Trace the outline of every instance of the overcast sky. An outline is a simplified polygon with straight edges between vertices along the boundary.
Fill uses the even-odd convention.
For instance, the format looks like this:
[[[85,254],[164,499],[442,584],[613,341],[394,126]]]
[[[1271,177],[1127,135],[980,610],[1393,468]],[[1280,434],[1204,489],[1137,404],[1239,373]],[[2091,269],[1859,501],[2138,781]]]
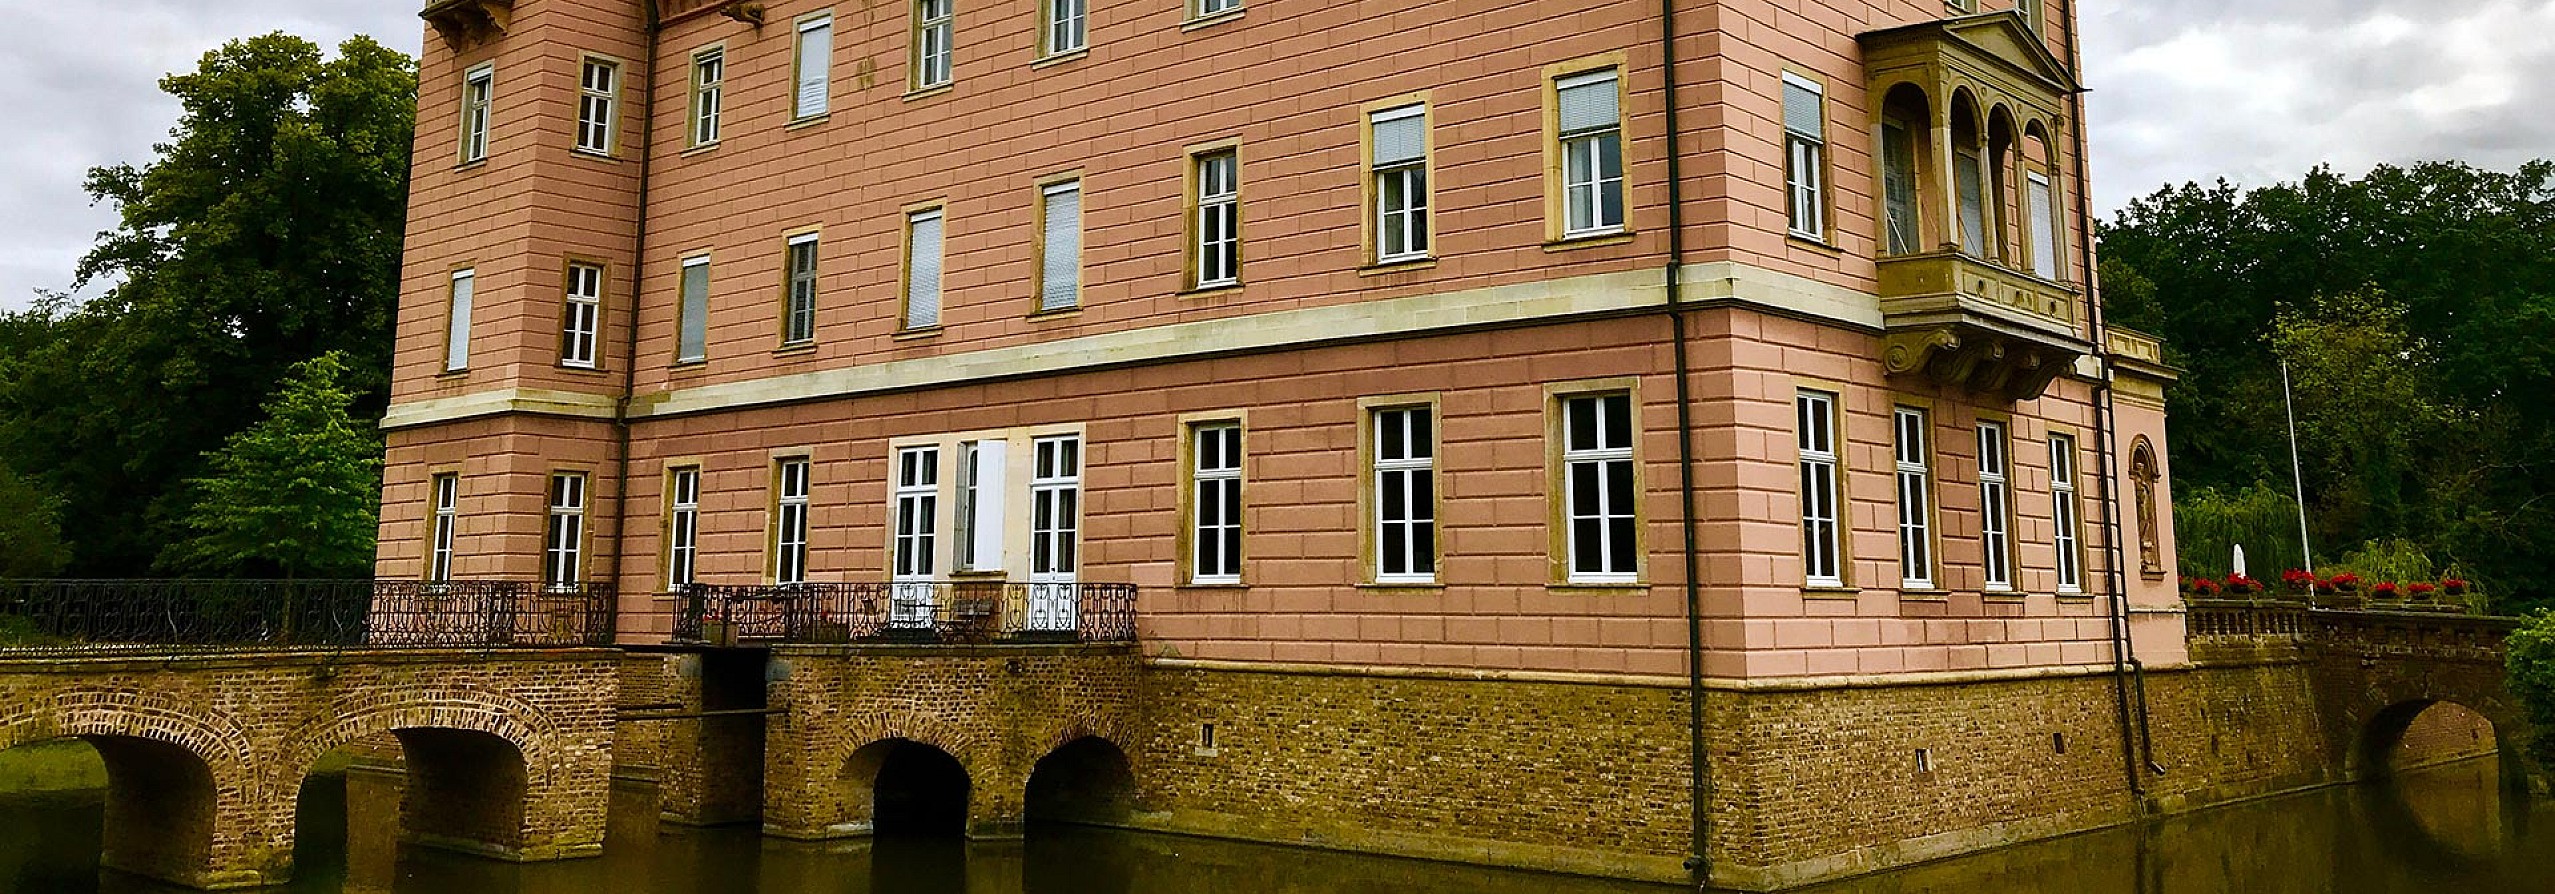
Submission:
[[[2355,172],[2379,162],[2452,157],[2502,168],[2555,149],[2555,0],[2104,0],[2089,4],[2084,17],[2097,204],[2105,213],[2164,184],[2224,177],[2246,185],[2293,177],[2321,161]],[[80,187],[84,171],[95,165],[146,161],[179,112],[155,84],[167,72],[191,69],[202,53],[232,38],[281,29],[330,44],[360,32],[414,54],[423,35],[414,0],[122,0],[108,29],[94,2],[0,0],[0,104],[18,125],[0,147],[0,307],[24,306],[38,289],[63,289],[95,233],[113,224],[111,208],[91,207]]]

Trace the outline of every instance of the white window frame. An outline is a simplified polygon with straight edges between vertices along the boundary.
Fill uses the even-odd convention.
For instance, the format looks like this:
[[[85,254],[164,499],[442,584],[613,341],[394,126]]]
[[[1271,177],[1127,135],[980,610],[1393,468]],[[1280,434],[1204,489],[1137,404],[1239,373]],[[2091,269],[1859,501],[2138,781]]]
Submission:
[[[458,473],[439,473],[430,476],[432,507],[432,528],[430,532],[428,565],[425,577],[430,582],[449,582],[452,578],[456,551],[459,489],[460,477]]]
[[[2053,546],[2055,550],[2056,592],[2063,594],[2081,594],[2084,590],[2084,571],[2081,544],[2081,508],[2077,478],[2077,458],[2075,438],[2068,435],[2052,435],[2049,440],[2051,455],[2051,493],[2053,504]]]
[[[1072,309],[1080,305],[1083,230],[1082,204],[1084,199],[1080,179],[1067,179],[1041,186],[1038,221],[1040,236],[1039,250],[1038,311],[1048,312]],[[1060,230],[1060,203],[1068,197],[1072,199],[1071,218]]]
[[[1893,413],[1893,449],[1903,590],[1931,590],[1936,588],[1933,531],[1934,504],[1930,460],[1931,415],[1921,407],[1897,406]]]
[[[1080,492],[1084,457],[1080,435],[1063,435],[1034,439],[1032,446],[1030,572],[1033,580],[1070,578],[1077,574],[1080,555],[1079,534]]]
[[[892,483],[893,517],[891,531],[891,578],[900,581],[930,580],[935,576],[938,517],[940,448],[936,446],[902,447],[895,452]]]
[[[1192,286],[1199,289],[1235,286],[1240,283],[1241,249],[1239,194],[1239,150],[1231,147],[1202,152],[1192,156],[1195,197]]]
[[[1639,408],[1628,391],[1613,391],[1561,396],[1562,482],[1566,581],[1576,584],[1614,584],[1638,582],[1640,566],[1639,516],[1640,484],[1633,443],[1640,437]],[[1597,483],[1594,512],[1582,512],[1582,477],[1589,477]],[[1594,414],[1588,427],[1595,440],[1581,443],[1577,438],[1581,413]],[[1619,540],[1631,539],[1628,568],[1617,565]],[[1619,444],[1609,437],[1619,411],[1623,439]],[[1582,527],[1594,523],[1595,542],[1583,542]],[[1616,492],[1619,481],[1625,491]]]
[[[1056,56],[1082,51],[1088,47],[1088,0],[1041,0],[1043,56]]]
[[[1189,428],[1191,443],[1191,584],[1229,585],[1242,583],[1243,541],[1245,537],[1243,492],[1245,453],[1244,429],[1238,421],[1196,423]]]
[[[822,259],[821,234],[812,232],[790,236],[785,240],[784,259],[785,292],[781,325],[781,342],[785,347],[812,343],[816,337],[817,296]]]
[[[591,262],[577,261],[566,265],[563,301],[561,365],[581,369],[598,369],[598,350],[606,267]]]
[[[1814,80],[1786,71],[1781,78],[1784,134],[1787,219],[1790,235],[1823,243],[1826,239],[1825,177],[1827,162],[1827,143],[1825,136],[1824,86]],[[1816,109],[1816,120],[1812,122],[1794,122],[1792,108],[1794,91],[1806,91]]]
[[[554,472],[550,477],[547,523],[545,529],[543,574],[545,586],[551,589],[570,589],[582,584],[588,475],[577,472]]]
[[[668,592],[694,583],[697,573],[701,469],[695,465],[670,469],[668,475],[668,543],[666,577]]]
[[[468,370],[475,298],[475,268],[463,268],[452,273],[447,302],[447,347],[444,368],[445,373],[462,372]]]
[[[944,207],[933,207],[908,212],[905,225],[904,298],[901,318],[904,330],[920,330],[938,327],[945,317],[947,216]],[[927,281],[920,274],[924,268],[920,261],[930,258],[932,274]],[[932,236],[927,246],[921,236],[927,224]],[[926,313],[918,299],[927,295],[930,299]]]
[[[691,103],[687,127],[690,146],[697,147],[717,144],[721,138],[725,63],[723,46],[714,46],[695,51],[691,63]]]
[[[2011,467],[2010,443],[2005,425],[2001,422],[1983,421],[1977,425],[1978,447],[1977,466],[1980,507],[1982,553],[1981,568],[1983,589],[1990,591],[2012,591],[2015,585],[2014,579],[2010,477]]]
[[[1370,178],[1374,204],[1375,260],[1379,264],[1427,259],[1431,253],[1429,162],[1429,117],[1426,103],[1415,103],[1370,113],[1368,117]],[[1384,158],[1382,141],[1374,136],[1381,126],[1417,118],[1421,136],[1419,152],[1408,157]]]
[[[1556,117],[1556,136],[1562,169],[1562,238],[1577,238],[1622,232],[1627,227],[1628,201],[1625,190],[1620,70],[1610,67],[1555,77],[1551,82],[1556,110],[1565,91],[1604,84],[1615,92],[1616,112],[1611,122],[1565,129],[1566,124]]]
[[[827,12],[809,16],[797,22],[793,52],[792,121],[804,121],[830,114],[830,63],[833,52],[833,15]]]
[[[679,364],[697,363],[707,361],[709,296],[711,284],[711,256],[704,254],[685,258],[681,262],[678,279],[678,305],[675,362]],[[692,288],[693,270],[700,269],[700,286],[697,292]],[[686,344],[687,339],[695,339],[697,344]]]
[[[1438,569],[1435,456],[1435,411],[1425,404],[1377,408],[1370,411],[1370,427],[1373,431],[1372,456],[1374,581],[1389,584],[1435,584]],[[1398,518],[1392,510],[1397,497],[1403,512]],[[1398,557],[1401,570],[1393,570]]]
[[[490,153],[493,111],[494,63],[482,63],[464,71],[461,104],[461,136],[459,148],[459,164],[467,165],[483,161]]]
[[[778,585],[802,584],[808,580],[810,519],[812,488],[812,460],[805,455],[777,458],[774,463],[774,516],[771,550],[771,572],[773,582]]]
[[[621,66],[617,61],[589,55],[583,59],[580,68],[580,97],[575,149],[579,152],[610,157],[616,150],[618,101],[621,82]]]
[[[1800,501],[1803,543],[1802,556],[1805,586],[1816,588],[1841,588],[1845,586],[1842,530],[1842,486],[1838,439],[1838,394],[1802,388],[1796,394],[1796,439],[1801,490]]]
[[[1243,9],[1245,0],[1191,0],[1192,20],[1234,13]]]
[[[910,91],[919,91],[947,85],[954,80],[954,0],[914,0],[909,10],[913,23],[911,38],[913,49],[909,71]]]

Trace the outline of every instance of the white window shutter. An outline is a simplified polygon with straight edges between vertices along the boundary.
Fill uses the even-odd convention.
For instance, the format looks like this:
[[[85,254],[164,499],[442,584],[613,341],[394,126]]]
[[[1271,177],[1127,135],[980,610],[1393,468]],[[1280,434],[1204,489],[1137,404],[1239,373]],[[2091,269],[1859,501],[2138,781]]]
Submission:
[[[460,271],[453,276],[451,288],[446,371],[459,371],[467,368],[475,284],[475,271]]]
[[[992,570],[1004,567],[1003,541],[1008,468],[1007,442],[988,440],[975,444],[976,484],[969,523],[976,569]]]
[[[910,227],[908,268],[907,321],[908,329],[939,325],[942,284],[943,240],[943,219],[939,212],[912,217]]]
[[[705,261],[698,263],[688,263],[682,268],[677,356],[678,363],[706,359],[706,335],[708,310],[709,264]]]
[[[1610,71],[1561,79],[1557,83],[1559,128],[1565,134],[1594,129],[1611,128],[1620,125],[1620,113],[1615,72]]]
[[[830,18],[819,18],[803,24],[799,33],[796,94],[796,117],[805,118],[826,114],[829,109],[829,65],[832,49]]]
[[[1421,160],[1425,150],[1425,116],[1423,107],[1412,106],[1376,113],[1371,120],[1374,165],[1378,168]]]
[[[1824,141],[1822,89],[1817,83],[1787,73],[1782,79],[1784,123],[1787,130],[1813,140]]]
[[[1049,187],[1044,194],[1044,219],[1040,306],[1042,310],[1058,310],[1076,306],[1078,299],[1081,241],[1081,212],[1079,183],[1068,183]]]
[[[2033,273],[2042,279],[2055,280],[2058,275],[2058,233],[2055,220],[2054,193],[2051,181],[2046,177],[2036,172],[2029,175],[2027,200],[2029,218]]]

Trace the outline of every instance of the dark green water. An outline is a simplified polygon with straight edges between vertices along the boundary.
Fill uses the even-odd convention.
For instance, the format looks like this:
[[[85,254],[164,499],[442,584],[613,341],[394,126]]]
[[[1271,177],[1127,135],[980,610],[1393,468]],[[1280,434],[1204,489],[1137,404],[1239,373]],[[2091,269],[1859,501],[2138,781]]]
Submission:
[[[518,867],[412,848],[396,866],[396,894],[1097,894],[1630,894],[1673,889],[1167,836],[1073,829],[1036,829],[1026,842],[994,844],[908,839],[812,846],[765,840],[747,830],[665,835],[648,848],[620,841],[604,859]],[[2333,789],[2185,815],[2149,825],[2075,836],[1812,889],[1819,894],[1908,894],[1937,891],[2000,894],[2136,894],[2238,892],[2249,894],[2415,894],[2555,891],[2555,805],[2519,805],[2497,791],[2490,761],[2411,773],[2390,786]],[[48,894],[164,894],[172,889],[97,872],[102,811],[95,795],[0,796],[0,891]],[[314,785],[305,813],[304,877],[289,890],[317,894],[346,892],[342,834],[325,819],[342,808],[342,791]]]

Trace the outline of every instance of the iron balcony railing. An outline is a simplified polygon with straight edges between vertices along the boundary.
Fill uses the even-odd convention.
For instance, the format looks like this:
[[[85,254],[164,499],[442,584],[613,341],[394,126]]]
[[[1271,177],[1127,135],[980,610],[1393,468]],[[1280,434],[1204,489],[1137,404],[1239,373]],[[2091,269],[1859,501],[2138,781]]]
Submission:
[[[673,636],[677,641],[721,645],[756,642],[803,643],[948,643],[1053,642],[1115,643],[1135,641],[1135,585],[1116,583],[1053,583],[997,581],[916,581],[877,583],[813,583],[743,586],[694,584],[681,589],[682,607]]]
[[[0,580],[0,650],[265,648],[269,649],[550,648],[611,645],[614,638],[614,587],[601,583],[561,586],[519,581],[209,580]]]

